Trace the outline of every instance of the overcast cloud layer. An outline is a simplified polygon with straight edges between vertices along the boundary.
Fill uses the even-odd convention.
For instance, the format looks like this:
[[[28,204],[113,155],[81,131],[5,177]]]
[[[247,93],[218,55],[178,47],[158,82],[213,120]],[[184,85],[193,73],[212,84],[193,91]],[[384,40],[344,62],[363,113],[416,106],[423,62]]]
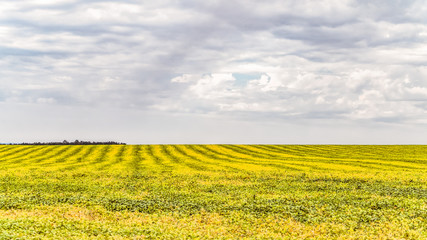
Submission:
[[[426,1],[356,1],[336,0],[314,1],[302,0],[270,1],[226,0],[206,1],[186,0],[139,1],[67,0],[0,1],[0,108],[2,112],[0,118],[1,142],[76,137],[88,139],[106,138],[137,143],[174,142],[275,143],[426,143],[422,136],[427,123],[427,7]],[[382,135],[374,137],[366,135],[373,132]]]

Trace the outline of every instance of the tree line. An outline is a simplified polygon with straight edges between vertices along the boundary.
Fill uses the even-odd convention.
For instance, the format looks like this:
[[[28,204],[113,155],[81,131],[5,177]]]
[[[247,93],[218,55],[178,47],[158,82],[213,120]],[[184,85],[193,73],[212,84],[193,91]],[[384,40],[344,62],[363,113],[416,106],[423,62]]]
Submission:
[[[113,141],[78,141],[80,140],[70,141],[65,140],[61,142],[42,142],[24,143],[26,142],[20,143],[15,143],[1,144],[4,145],[126,145],[126,143],[119,142]]]

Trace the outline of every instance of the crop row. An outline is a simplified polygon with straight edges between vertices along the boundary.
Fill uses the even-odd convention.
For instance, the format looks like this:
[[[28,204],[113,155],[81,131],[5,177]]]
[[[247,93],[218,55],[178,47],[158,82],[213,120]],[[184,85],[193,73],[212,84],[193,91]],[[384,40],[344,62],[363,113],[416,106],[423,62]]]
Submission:
[[[111,145],[99,145],[97,146],[0,146],[0,159],[3,168],[14,168],[31,167],[35,168],[76,170],[81,168],[93,170],[138,171],[144,169],[164,171],[170,170],[179,171],[231,171],[235,172],[260,171],[329,171],[333,170],[348,171],[369,171],[373,170],[382,171],[389,170],[422,171],[426,170],[427,156],[427,147],[421,146],[337,146],[323,145],[319,146],[303,145],[294,146],[290,145],[279,146],[271,145]]]
[[[338,170],[358,171],[375,170],[391,170],[422,171],[426,170],[427,156],[427,147],[420,146],[414,147],[392,146],[335,146],[303,146],[243,145],[119,145],[113,146],[103,145],[101,146],[0,146],[0,159],[3,168],[13,168],[32,167],[62,169],[72,170],[82,168],[94,170],[139,171],[143,169],[157,170],[220,171],[249,171],[272,170],[298,171],[317,170],[323,171]]]
[[[427,146],[364,146],[312,145],[87,145],[26,146],[0,146],[0,239],[43,239],[48,238],[85,239],[144,238],[185,239],[192,238],[235,239],[244,238],[267,239],[317,238],[322,239],[427,239]]]

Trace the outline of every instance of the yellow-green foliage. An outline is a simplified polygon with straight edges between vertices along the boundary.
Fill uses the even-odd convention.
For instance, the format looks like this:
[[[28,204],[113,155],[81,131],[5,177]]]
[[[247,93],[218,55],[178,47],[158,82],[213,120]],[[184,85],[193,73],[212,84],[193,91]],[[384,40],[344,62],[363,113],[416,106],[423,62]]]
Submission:
[[[264,239],[427,239],[427,146],[352,146],[330,145],[118,145],[76,146],[0,146],[0,239],[143,239],[147,238],[178,239],[198,238],[227,239],[251,238]]]

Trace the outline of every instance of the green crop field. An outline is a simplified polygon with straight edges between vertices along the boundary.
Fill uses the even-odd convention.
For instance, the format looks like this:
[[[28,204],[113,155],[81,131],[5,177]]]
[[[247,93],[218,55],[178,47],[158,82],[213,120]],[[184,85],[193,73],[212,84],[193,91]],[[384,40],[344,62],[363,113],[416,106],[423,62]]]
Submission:
[[[358,146],[330,145],[170,145],[16,146],[2,145],[0,149],[0,239],[190,239],[195,238],[210,239],[427,239],[427,146]]]

